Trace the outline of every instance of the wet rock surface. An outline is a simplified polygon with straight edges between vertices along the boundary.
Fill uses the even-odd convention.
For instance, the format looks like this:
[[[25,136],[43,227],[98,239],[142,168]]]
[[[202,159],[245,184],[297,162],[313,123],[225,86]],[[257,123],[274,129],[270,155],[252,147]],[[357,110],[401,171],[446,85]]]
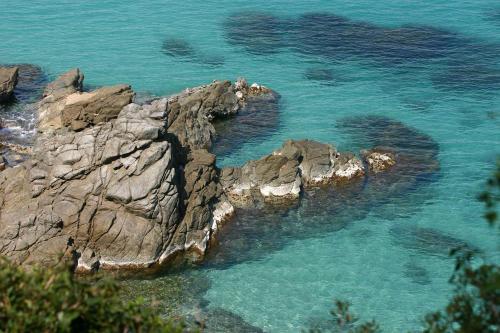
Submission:
[[[14,94],[14,90],[18,82],[19,68],[15,67],[0,67],[0,104],[8,101],[12,98]]]

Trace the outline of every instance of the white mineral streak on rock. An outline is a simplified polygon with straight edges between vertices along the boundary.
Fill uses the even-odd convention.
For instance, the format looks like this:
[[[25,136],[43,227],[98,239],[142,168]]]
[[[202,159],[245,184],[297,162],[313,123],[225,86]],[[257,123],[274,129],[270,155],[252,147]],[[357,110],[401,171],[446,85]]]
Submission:
[[[223,201],[217,205],[213,213],[212,231],[216,231],[218,229],[218,225],[223,222],[226,218],[234,214],[234,208],[232,204],[231,204],[227,201]]]
[[[293,183],[284,184],[277,186],[266,185],[260,188],[260,193],[265,197],[269,197],[271,196],[282,197],[288,196],[293,197],[298,197],[300,193],[301,189],[301,180],[298,176]]]
[[[360,161],[357,160],[353,161],[351,160],[344,166],[340,168],[335,171],[335,176],[349,179],[354,177],[359,174],[362,174],[364,171],[363,166],[362,166]]]

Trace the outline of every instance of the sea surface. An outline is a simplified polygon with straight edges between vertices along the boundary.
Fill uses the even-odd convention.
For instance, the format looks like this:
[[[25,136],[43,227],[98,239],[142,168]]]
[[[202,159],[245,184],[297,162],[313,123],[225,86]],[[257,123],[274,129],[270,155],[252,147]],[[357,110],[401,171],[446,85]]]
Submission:
[[[293,209],[241,212],[220,235],[220,245],[213,248],[206,264],[197,269],[125,282],[132,295],[158,298],[164,315],[175,313],[206,318],[210,332],[299,332],[310,327],[328,327],[334,298],[352,302],[352,310],[363,320],[377,319],[385,333],[420,329],[424,314],[444,306],[453,290],[448,281],[455,263],[447,256],[451,247],[466,244],[483,252],[484,260],[500,261],[498,237],[482,219],[483,205],[476,200],[500,153],[500,4],[497,0],[343,1],[337,0],[125,1],[0,0],[0,64],[34,64],[40,66],[47,81],[75,66],[84,71],[86,88],[127,82],[140,94],[167,95],[217,79],[234,80],[239,77],[271,87],[282,96],[277,114],[259,113],[252,132],[235,136],[231,146],[218,155],[218,166],[239,165],[279,148],[284,140],[309,138],[337,145],[339,150],[356,152],[376,144],[393,144],[417,155],[422,151],[426,154],[421,168],[394,183],[372,181],[330,191],[314,190]],[[19,102],[0,111],[9,128],[0,131],[2,136],[28,144],[33,132],[33,110],[25,105],[32,99],[19,96]]]

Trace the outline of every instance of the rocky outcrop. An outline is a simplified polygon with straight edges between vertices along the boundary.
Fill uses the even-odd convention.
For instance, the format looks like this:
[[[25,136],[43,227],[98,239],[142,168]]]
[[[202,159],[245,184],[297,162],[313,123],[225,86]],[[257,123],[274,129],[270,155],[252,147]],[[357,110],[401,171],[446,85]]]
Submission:
[[[64,97],[73,93],[80,92],[83,90],[83,84],[84,76],[78,68],[75,68],[62,75],[56,80],[48,84],[43,93],[43,98],[50,96],[55,100]]]
[[[0,174],[0,252],[20,264],[42,263],[53,264],[61,257],[74,259],[78,271],[86,271],[98,268],[145,268],[172,261],[198,261],[206,252],[211,237],[221,223],[235,210],[223,193],[214,156],[201,147],[210,145],[211,137],[200,134],[210,126],[209,120],[234,114],[241,105],[230,82],[216,82],[167,98],[163,98],[141,105],[130,103],[133,93],[129,86],[106,87],[87,93],[81,91],[83,76],[79,70],[71,70],[46,88],[43,99],[39,104],[39,131],[31,159],[14,168],[9,168]],[[195,126],[191,127],[181,122],[192,119]]]
[[[298,199],[303,187],[325,184],[336,184],[350,181],[365,174],[362,162],[357,157],[350,153],[339,153],[334,146],[309,140],[288,141],[278,150],[256,161],[250,161],[240,168],[226,168],[222,170],[222,184],[229,198],[233,204],[240,206],[261,199],[271,202],[280,202]]]
[[[257,97],[270,98],[274,101],[279,97],[270,89],[254,83],[250,88],[244,79],[239,79],[234,85],[229,81],[215,81],[208,85],[187,89],[182,93],[170,97],[168,103],[169,114],[168,117],[168,131],[176,136],[182,146],[188,146],[194,149],[210,149],[216,134],[212,121],[227,118],[235,115]]]
[[[301,191],[302,181],[299,171],[299,164],[297,160],[289,159],[287,157],[276,155],[269,155],[259,160],[251,161],[240,168],[227,168],[222,170],[222,178],[224,187],[230,200],[236,205],[247,204],[262,197],[264,199],[270,201],[280,201],[298,198]]]
[[[122,108],[132,102],[134,94],[129,85],[119,85],[111,87],[104,87],[91,92],[82,92],[83,80],[84,77],[77,68],[63,75],[54,82],[48,85],[44,92],[44,98],[39,105],[39,122],[37,127],[39,132],[55,131],[65,127],[70,127],[73,131],[81,130],[90,125],[94,125],[117,117]]]
[[[18,81],[18,77],[19,69],[16,67],[0,67],[0,103],[6,102],[12,98],[14,94],[14,90],[16,86]]]
[[[73,259],[77,270],[150,268],[169,263],[197,262],[203,258],[215,235],[228,217],[234,213],[234,206],[244,206],[250,202],[261,200],[274,203],[298,199],[303,189],[312,186],[347,182],[364,175],[363,163],[351,153],[340,153],[333,146],[313,141],[288,141],[278,150],[260,160],[250,161],[240,168],[217,169],[215,156],[209,152],[215,132],[211,120],[233,116],[257,96],[275,94],[267,88],[257,85],[249,86],[243,79],[234,84],[228,81],[215,81],[211,84],[187,90],[177,95],[157,99],[141,104],[132,103],[133,92],[128,85],[101,88],[91,92],[82,92],[83,74],[77,68],[65,74],[46,88],[43,100],[38,103],[38,131],[31,158],[18,166],[0,172],[0,253],[23,265],[35,263],[52,264],[62,259]]]
[[[1,241],[2,252],[20,263],[43,262],[53,262],[61,253],[77,255],[80,268],[89,269],[94,265],[123,266],[148,265],[160,260],[172,237],[178,220],[178,202],[179,198],[171,144],[161,138],[164,133],[165,100],[143,108],[133,105],[124,108],[116,120],[89,128],[84,131],[38,137],[33,158],[18,167],[8,169],[0,175],[0,198],[1,208],[0,223],[3,231]]]
[[[216,81],[211,84],[191,89],[186,90],[180,94],[172,96],[169,101],[168,131],[176,136],[182,146],[188,146],[194,149],[209,149],[215,134],[215,130],[210,122],[214,119],[233,115],[237,113],[241,106],[240,102],[236,96],[233,85],[228,81]]]
[[[370,171],[377,173],[384,171],[390,168],[396,164],[396,158],[395,154],[392,150],[388,149],[380,148],[373,148],[375,149],[361,151],[361,154]]]

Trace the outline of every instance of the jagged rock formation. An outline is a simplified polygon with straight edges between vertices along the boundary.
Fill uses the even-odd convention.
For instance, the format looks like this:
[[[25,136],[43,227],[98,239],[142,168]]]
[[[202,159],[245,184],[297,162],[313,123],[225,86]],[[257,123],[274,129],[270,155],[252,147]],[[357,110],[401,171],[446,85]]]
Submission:
[[[73,69],[62,76],[54,82],[48,85],[44,92],[44,98],[39,105],[39,122],[37,128],[39,132],[55,131],[65,127],[68,127],[75,131],[81,130],[89,126],[104,122],[117,117],[122,108],[132,102],[134,94],[129,85],[119,85],[111,87],[104,87],[91,92],[82,92],[83,82],[84,77],[78,69]]]
[[[0,174],[0,252],[21,264],[40,263],[53,264],[61,255],[77,260],[77,270],[85,271],[97,268],[143,268],[170,261],[195,261],[202,258],[208,247],[210,238],[224,219],[233,212],[233,207],[226,198],[219,181],[219,171],[215,165],[215,156],[208,152],[214,132],[209,120],[234,114],[244,105],[246,94],[237,98],[235,86],[228,81],[216,81],[209,85],[187,90],[179,95],[155,100],[143,105],[131,103],[133,92],[129,86],[123,85],[102,88],[88,93],[82,91],[83,74],[76,69],[63,75],[45,89],[43,100],[38,103],[39,129],[31,159],[15,168],[9,168]]]
[[[13,97],[15,87],[18,81],[18,75],[19,71],[18,67],[0,67],[0,104],[9,100]]]
[[[289,199],[298,199],[303,187],[325,184],[339,183],[349,181],[364,174],[364,168],[361,161],[351,153],[340,153],[331,145],[308,140],[288,141],[278,150],[258,160],[247,162],[242,168],[226,168],[222,170],[222,183],[232,203],[236,205],[245,205],[255,200],[263,199],[270,202],[282,202]]]
[[[31,157],[27,162],[0,172],[0,253],[20,264],[43,263],[49,265],[61,259],[73,259],[79,272],[100,268],[119,269],[145,268],[172,262],[195,262],[203,258],[215,234],[234,211],[233,204],[242,205],[255,199],[276,202],[298,198],[304,187],[345,182],[364,174],[364,167],[360,159],[349,153],[339,153],[333,146],[311,141],[287,141],[280,150],[257,161],[251,161],[240,168],[217,169],[215,156],[209,152],[215,132],[211,120],[232,116],[251,101],[274,93],[267,88],[240,80],[235,85],[228,81],[215,81],[211,84],[187,90],[177,95],[140,104],[132,103],[134,93],[128,84],[101,88],[91,92],[83,92],[83,74],[75,68],[47,86],[38,107],[38,132]]]

